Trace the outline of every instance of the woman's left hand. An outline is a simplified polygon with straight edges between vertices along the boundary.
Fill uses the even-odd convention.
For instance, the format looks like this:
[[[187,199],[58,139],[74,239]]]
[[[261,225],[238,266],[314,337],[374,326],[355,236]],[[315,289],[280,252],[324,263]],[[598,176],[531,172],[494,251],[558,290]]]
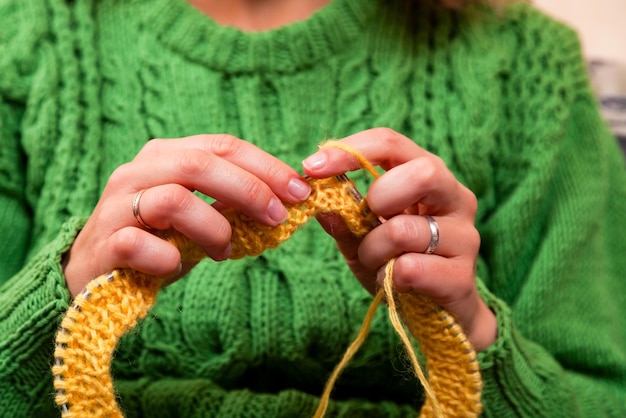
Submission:
[[[495,342],[497,331],[496,317],[477,292],[475,271],[480,243],[480,237],[474,225],[477,203],[475,195],[457,180],[442,159],[420,147],[410,139],[390,129],[375,127],[340,140],[358,151],[370,162],[383,168],[386,172],[373,183],[367,194],[369,209],[386,220],[362,239],[356,239],[337,217],[326,215],[318,217],[322,225],[335,240],[349,267],[364,287],[373,293],[384,277],[384,266],[389,259],[396,257],[394,269],[394,289],[399,292],[415,292],[428,296],[441,306],[454,314],[477,352],[482,351]],[[326,147],[302,161],[306,175],[316,178],[328,177],[357,169],[361,166],[355,157],[338,148]],[[431,240],[431,229],[426,215],[432,216],[439,226],[439,243],[432,254],[425,254]]]

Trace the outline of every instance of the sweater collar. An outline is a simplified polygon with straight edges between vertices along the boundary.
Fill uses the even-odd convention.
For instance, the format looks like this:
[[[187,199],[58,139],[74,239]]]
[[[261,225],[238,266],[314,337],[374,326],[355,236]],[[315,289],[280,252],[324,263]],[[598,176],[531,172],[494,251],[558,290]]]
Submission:
[[[306,20],[268,31],[251,33],[220,25],[197,10],[184,0],[155,0],[154,6],[147,21],[151,32],[156,34],[157,39],[170,49],[190,60],[227,73],[271,72],[294,72],[312,65],[332,55],[349,46],[351,40],[363,32],[365,26],[375,12],[378,0],[334,0],[330,4],[319,10]]]

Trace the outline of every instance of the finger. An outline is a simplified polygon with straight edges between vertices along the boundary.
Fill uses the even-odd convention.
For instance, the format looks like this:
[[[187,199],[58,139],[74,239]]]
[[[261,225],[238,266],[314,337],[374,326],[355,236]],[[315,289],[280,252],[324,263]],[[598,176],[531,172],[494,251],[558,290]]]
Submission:
[[[268,225],[278,225],[286,219],[287,212],[280,199],[266,182],[255,175],[228,161],[211,154],[196,150],[183,150],[174,152],[167,156],[156,157],[152,160],[138,160],[117,169],[110,178],[109,185],[116,190],[127,188],[132,185],[131,192],[166,184],[179,184],[190,190],[197,190],[244,212],[253,218]]]
[[[403,212],[407,208],[413,207],[420,204],[420,212],[441,215],[447,215],[454,214],[473,221],[477,208],[477,200],[474,194],[459,182],[439,157],[431,155],[416,158],[391,169],[372,184],[367,194],[368,204],[372,211],[386,218]]]
[[[168,184],[145,189],[137,206],[141,213],[141,218],[149,227],[159,230],[175,229],[202,247],[208,256],[216,260],[222,260],[228,257],[230,248],[231,232],[231,227],[228,221],[213,207],[184,187],[176,184]]]
[[[390,259],[406,253],[424,253],[429,246],[433,237],[430,225],[425,217],[409,215],[399,215],[390,219],[373,230],[365,237],[359,249],[359,259],[368,269],[378,269]],[[449,258],[460,256],[475,257],[478,252],[480,241],[479,234],[473,226],[455,219],[433,218],[438,225],[438,243],[433,254]]]
[[[453,259],[448,259],[440,256],[415,253],[407,253],[398,257],[394,263],[393,278],[394,289],[400,293],[413,292],[426,295],[442,306],[455,311],[455,303],[468,299],[468,295],[475,291],[475,265],[469,257],[460,257]],[[384,273],[378,277],[378,281],[381,286]]]
[[[432,155],[420,147],[407,137],[387,128],[376,128],[362,131],[339,141],[353,148],[365,157],[371,164],[380,166],[386,170],[421,156]],[[324,147],[303,161],[303,167],[307,175],[316,178],[327,177],[362,168],[359,160],[345,150],[332,147]]]
[[[496,337],[497,322],[493,314],[481,299],[476,286],[476,269],[475,260],[467,257],[459,257],[452,259],[448,259],[438,256],[413,253],[406,253],[395,260],[393,271],[393,287],[396,292],[405,293],[410,292],[427,296],[432,299],[435,303],[453,314],[476,349],[481,350],[492,344]],[[382,286],[386,271],[381,269],[377,282]]]
[[[248,142],[227,134],[217,135],[199,135],[174,139],[155,139],[148,142],[136,156],[135,161],[152,161],[156,158],[163,157],[167,158],[179,152],[197,150],[220,159],[226,160],[261,179],[272,189],[281,200],[293,203],[301,202],[307,198],[310,193],[310,188],[308,184],[297,171],[277,158]]]
[[[441,158],[424,150],[407,137],[387,128],[376,128],[344,138],[340,141],[360,152],[371,163],[382,167],[389,171],[372,184],[367,196],[370,208],[380,216],[391,217],[418,203],[425,207],[427,213],[438,214],[460,213],[473,219],[477,205],[475,196],[457,180]],[[342,149],[328,147],[322,149],[302,162],[306,173],[312,177],[323,177],[361,168],[357,158]]]
[[[114,233],[102,248],[103,257],[100,262],[106,266],[105,271],[110,270],[109,266],[117,266],[114,268],[131,268],[154,276],[167,277],[177,273],[181,270],[181,254],[175,246],[144,230],[133,227],[125,227]]]

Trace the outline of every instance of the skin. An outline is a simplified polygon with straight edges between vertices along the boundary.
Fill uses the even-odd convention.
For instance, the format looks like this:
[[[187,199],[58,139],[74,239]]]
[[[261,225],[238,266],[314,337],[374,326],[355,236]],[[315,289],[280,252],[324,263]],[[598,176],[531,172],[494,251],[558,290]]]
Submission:
[[[296,171],[266,152],[243,140],[227,135],[201,135],[172,140],[153,140],[147,143],[132,161],[119,167],[111,176],[95,209],[66,255],[63,268],[69,290],[74,297],[93,278],[117,268],[130,268],[174,281],[184,276],[194,265],[182,265],[180,253],[175,247],[139,226],[130,209],[135,195],[145,189],[140,203],[141,217],[155,230],[174,228],[202,246],[209,257],[218,261],[229,258],[231,227],[218,210],[225,206],[234,207],[262,223],[275,226],[285,219],[287,211],[281,202],[297,203],[304,201],[310,193],[308,185]],[[374,182],[367,194],[368,204],[386,221],[362,239],[355,239],[339,218],[329,216],[319,217],[320,223],[335,240],[353,274],[368,291],[373,292],[381,284],[385,264],[390,258],[397,257],[394,272],[394,287],[399,292],[417,292],[428,296],[454,314],[477,351],[482,351],[494,343],[497,335],[496,317],[477,293],[475,272],[480,238],[474,226],[477,203],[475,195],[459,182],[441,159],[423,149],[401,134],[386,128],[375,128],[341,139],[363,154],[370,162],[383,168],[386,172]],[[264,30],[303,19],[330,1],[260,0],[231,0],[232,9],[223,7],[224,2],[209,0],[190,0],[195,6],[220,22],[247,30]],[[324,178],[360,168],[357,160],[346,152],[335,148],[324,148],[303,161],[304,172],[312,178]],[[440,242],[433,255],[423,254],[430,239],[430,229],[424,215],[431,215],[437,220],[440,230]],[[194,194],[196,190],[217,200],[210,206]],[[271,20],[265,19],[271,9],[275,11]]]
[[[219,0],[188,0],[192,5],[222,25],[235,27],[247,32],[255,32],[273,29],[298,21],[307,19],[313,13],[332,1],[330,0],[231,0],[227,1]]]

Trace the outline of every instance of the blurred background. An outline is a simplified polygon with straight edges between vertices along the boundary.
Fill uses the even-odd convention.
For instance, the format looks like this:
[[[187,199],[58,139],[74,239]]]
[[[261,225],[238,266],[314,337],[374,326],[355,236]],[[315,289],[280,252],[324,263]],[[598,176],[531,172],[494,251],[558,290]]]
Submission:
[[[557,19],[566,23],[578,31],[581,39],[586,59],[588,60],[592,82],[597,94],[604,115],[626,153],[626,0],[533,0],[534,5]]]

